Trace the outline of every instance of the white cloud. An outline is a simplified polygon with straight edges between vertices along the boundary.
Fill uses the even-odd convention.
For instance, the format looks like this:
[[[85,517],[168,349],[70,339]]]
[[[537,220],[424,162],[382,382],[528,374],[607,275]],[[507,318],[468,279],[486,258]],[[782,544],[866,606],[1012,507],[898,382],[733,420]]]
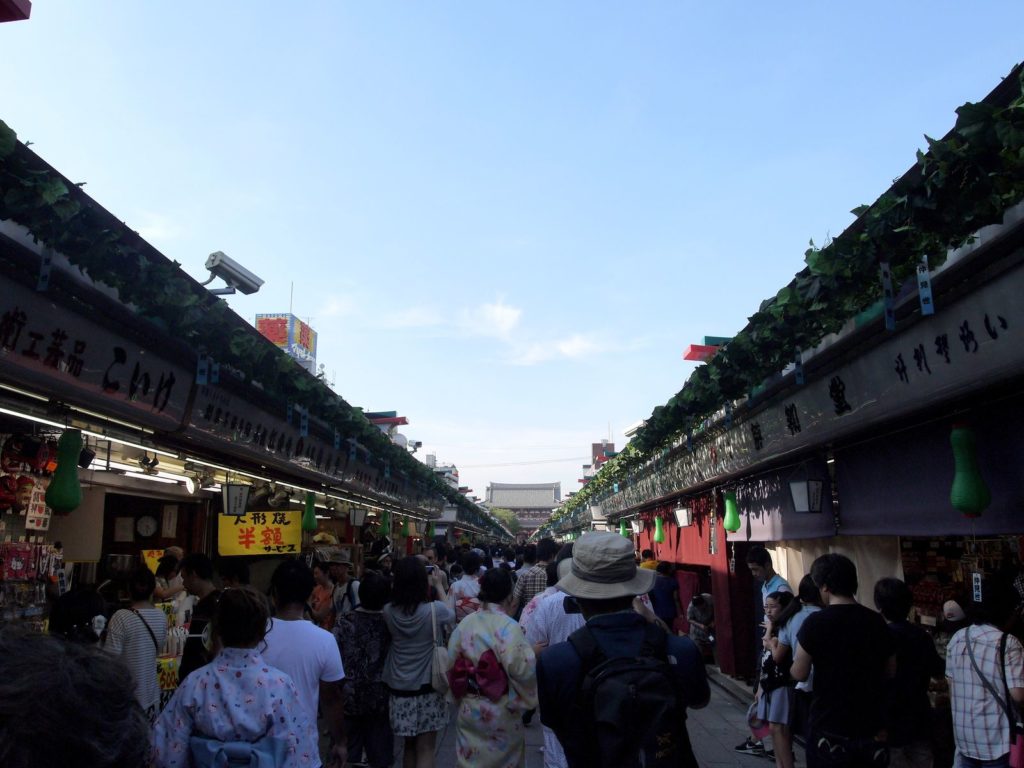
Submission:
[[[576,334],[572,336],[556,343],[559,353],[564,356],[570,358],[580,358],[597,352],[601,349],[596,342],[580,334]]]
[[[320,310],[317,316],[327,318],[345,316],[353,314],[356,310],[355,301],[349,296],[340,295],[330,297],[325,304]]]
[[[386,329],[398,329],[432,327],[442,324],[443,318],[440,312],[434,308],[421,306],[394,310],[387,310],[373,322],[375,326]]]
[[[182,230],[173,220],[166,216],[158,213],[143,211],[138,214],[140,224],[137,228],[139,235],[148,242],[153,243],[175,239],[182,235]]]
[[[566,338],[527,344],[514,352],[509,361],[512,365],[525,366],[530,366],[557,359],[580,359],[602,352],[603,348],[595,340],[581,334],[575,334]]]
[[[464,330],[475,335],[491,336],[507,340],[513,331],[519,323],[522,313],[520,308],[505,304],[501,298],[494,303],[481,305],[471,309],[463,311],[461,319]]]

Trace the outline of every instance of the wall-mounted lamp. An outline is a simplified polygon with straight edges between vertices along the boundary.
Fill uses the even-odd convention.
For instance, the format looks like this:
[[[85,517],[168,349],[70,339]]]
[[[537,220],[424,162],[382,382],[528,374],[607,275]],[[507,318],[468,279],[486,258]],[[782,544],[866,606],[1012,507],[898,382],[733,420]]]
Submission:
[[[88,469],[96,457],[96,452],[87,445],[80,452],[78,463],[78,466],[84,469]]]
[[[674,510],[674,514],[677,526],[682,527],[690,527],[693,523],[693,516],[691,508],[679,505]]]
[[[362,527],[366,521],[367,513],[367,508],[353,506],[350,508],[349,515],[351,524],[356,527]]]
[[[251,486],[247,484],[224,483],[222,487],[222,492],[223,514],[235,516],[240,516],[245,514],[250,490]]]
[[[272,507],[277,507],[288,502],[292,495],[290,490],[282,488],[278,488],[267,500],[267,503]]]
[[[790,491],[795,513],[821,513],[823,481],[815,479],[790,480]]]
[[[630,523],[632,531],[634,535],[639,535],[643,530],[643,523],[638,516],[635,518],[631,519]]]
[[[269,483],[264,483],[264,484],[254,486],[248,499],[249,506],[256,506],[266,501],[273,494],[273,489]]]
[[[159,458],[155,453],[151,460],[145,452],[137,461],[142,471],[147,474],[155,474],[158,472]]]

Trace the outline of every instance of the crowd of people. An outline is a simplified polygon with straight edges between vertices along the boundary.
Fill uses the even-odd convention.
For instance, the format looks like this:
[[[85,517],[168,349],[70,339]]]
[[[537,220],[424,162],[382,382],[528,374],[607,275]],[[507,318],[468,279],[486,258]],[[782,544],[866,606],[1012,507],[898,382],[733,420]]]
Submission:
[[[438,546],[398,559],[385,547],[365,571],[356,575],[349,551],[340,547],[325,560],[287,559],[275,568],[266,594],[251,588],[244,568],[217,568],[204,554],[169,551],[154,574],[141,564],[127,579],[128,604],[111,615],[94,591],[69,592],[52,610],[49,638],[10,629],[0,631],[0,765],[23,768],[47,765],[180,767],[209,765],[344,766],[434,768],[438,735],[453,721],[458,766],[516,768],[525,765],[525,730],[537,712],[544,734],[544,768],[697,766],[686,726],[686,712],[707,704],[710,694],[705,666],[714,653],[714,598],[698,589],[684,609],[672,568],[645,551],[638,560],[630,542],[617,534],[593,532],[561,547],[548,539],[517,551]],[[927,692],[937,679],[948,681],[956,765],[965,768],[1009,767],[1024,695],[1024,646],[1005,627],[1021,601],[1015,589],[990,578],[975,601],[947,605],[949,641],[945,660],[936,651],[931,636],[910,620],[912,592],[900,579],[883,578],[873,588],[874,609],[859,603],[856,565],[841,554],[822,555],[794,589],[774,569],[769,552],[755,545],[746,562],[760,586],[764,617],[759,629],[756,686],[748,714],[750,734],[736,751],[771,758],[779,768],[793,768],[796,743],[803,742],[808,767],[900,766],[932,768],[935,717]],[[177,689],[161,712],[155,669],[168,624],[154,600],[172,601],[190,620]],[[45,731],[62,720],[75,727]],[[676,631],[685,617],[689,637]]]
[[[705,705],[709,695],[700,652],[688,638],[670,635],[647,599],[656,574],[639,568],[629,541],[612,533],[594,533],[561,548],[548,538],[519,550],[434,546],[417,555],[395,558],[386,548],[362,574],[355,574],[349,551],[340,547],[326,560],[287,559],[275,568],[266,594],[249,586],[245,569],[217,566],[204,554],[168,550],[154,574],[141,563],[126,579],[129,602],[110,616],[97,593],[79,589],[62,597],[53,609],[48,639],[6,628],[0,635],[2,687],[20,702],[16,708],[0,703],[0,764],[20,768],[48,765],[178,767],[237,764],[288,766],[434,767],[438,734],[453,720],[459,766],[516,768],[525,764],[525,730],[538,711],[545,735],[545,766],[594,765],[590,730],[581,725],[601,719],[599,694],[581,712],[566,683],[570,678],[593,678],[600,692],[608,668],[623,679],[645,675],[656,684],[629,716],[651,724],[610,734],[604,749],[653,754],[667,748],[687,765],[695,765],[685,728],[685,708]],[[180,662],[178,686],[161,712],[155,669],[167,632],[166,613],[153,602],[171,603],[189,626]],[[89,708],[78,722],[104,721],[103,731],[125,736],[104,740],[99,729],[65,728],[43,740],[25,718],[44,723]],[[559,660],[577,653],[577,646],[586,650],[573,667]],[[635,670],[628,661],[641,656],[648,664]],[[88,693],[104,679],[102,695]]]
[[[748,712],[751,734],[735,750],[772,759],[779,768],[794,766],[794,735],[802,737],[808,768],[933,768],[945,732],[951,733],[951,762],[959,768],[1017,768],[1021,756],[1010,756],[1020,730],[1020,708],[1024,701],[1024,651],[1018,638],[1008,630],[1021,608],[1022,594],[997,576],[984,579],[970,600],[946,602],[941,630],[949,636],[945,659],[937,653],[933,638],[922,626],[909,620],[914,596],[904,580],[883,577],[872,588],[873,609],[856,601],[859,585],[855,563],[843,555],[831,552],[816,559],[794,593],[788,582],[775,572],[768,552],[760,546],[750,549],[746,562],[753,576],[761,582],[764,614],[754,700]],[[950,708],[941,712],[932,707],[929,690],[934,687],[947,689]],[[761,739],[770,735],[773,749],[767,749]]]

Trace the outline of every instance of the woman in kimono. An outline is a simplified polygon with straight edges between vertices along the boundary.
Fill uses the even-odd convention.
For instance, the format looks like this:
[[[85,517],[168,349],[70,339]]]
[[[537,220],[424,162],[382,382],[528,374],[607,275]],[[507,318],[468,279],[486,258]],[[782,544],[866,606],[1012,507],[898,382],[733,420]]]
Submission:
[[[518,623],[505,613],[512,603],[512,577],[505,568],[487,570],[481,579],[479,597],[482,607],[458,624],[449,641],[451,693],[458,705],[456,732],[456,753],[459,768],[522,768],[525,763],[525,741],[522,718],[523,713],[537,706],[536,662],[534,653]]]

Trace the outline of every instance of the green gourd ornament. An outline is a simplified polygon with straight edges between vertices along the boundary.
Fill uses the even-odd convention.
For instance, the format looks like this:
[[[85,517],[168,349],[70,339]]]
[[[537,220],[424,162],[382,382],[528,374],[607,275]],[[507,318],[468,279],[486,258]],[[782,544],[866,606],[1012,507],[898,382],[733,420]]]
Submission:
[[[378,532],[380,536],[390,537],[391,531],[390,513],[388,510],[384,510],[381,516],[381,520]]]
[[[991,502],[991,495],[978,466],[975,432],[965,424],[954,424],[950,437],[954,458],[954,476],[950,494],[950,500],[953,507],[968,517],[979,517]]]
[[[433,540],[435,536],[435,526],[434,522],[430,522],[428,527],[427,534],[429,539]]]
[[[734,533],[740,529],[741,524],[735,492],[730,491],[723,494],[724,502],[724,517],[723,526],[727,532]]]
[[[304,510],[301,523],[301,527],[303,531],[315,531],[317,528],[317,524],[315,512],[315,494],[306,492]]]
[[[401,536],[404,538],[408,538],[410,534],[409,527],[409,523],[408,518],[403,518],[401,529]]]
[[[655,518],[655,530],[653,540],[656,543],[664,543],[665,539],[665,533],[661,516]]]
[[[624,518],[620,519],[619,528],[619,534],[624,537],[629,537],[629,534],[627,530],[627,524]]]
[[[78,475],[78,462],[83,446],[82,432],[78,430],[66,430],[58,440],[57,465],[45,495],[46,504],[55,512],[65,514],[74,510],[82,503],[82,493]]]

